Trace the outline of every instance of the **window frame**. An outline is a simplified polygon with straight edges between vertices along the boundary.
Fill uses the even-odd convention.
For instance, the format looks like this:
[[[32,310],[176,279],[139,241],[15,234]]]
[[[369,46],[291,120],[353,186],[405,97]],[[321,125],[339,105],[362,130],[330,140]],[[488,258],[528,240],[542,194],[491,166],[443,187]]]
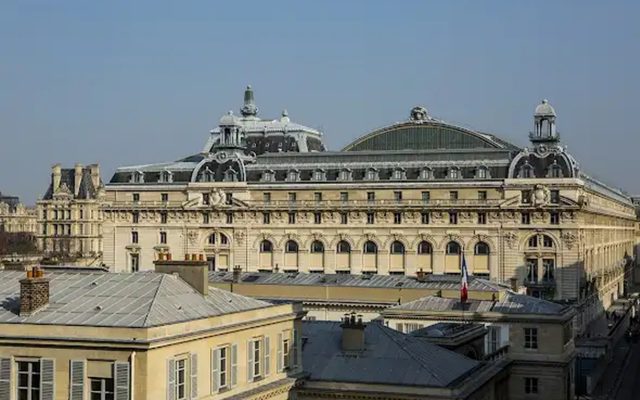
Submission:
[[[16,381],[15,386],[17,398],[21,398],[20,393],[26,389],[27,400],[39,400],[42,389],[42,377],[41,364],[40,360],[16,360]],[[20,385],[20,376],[27,375],[27,386],[25,387]],[[33,384],[34,376],[37,376],[37,389]],[[24,364],[27,368],[26,371],[22,371],[21,368]],[[34,398],[34,391],[36,392]],[[37,371],[33,370],[37,369]]]
[[[524,327],[524,348],[527,350],[538,350],[538,329],[534,327]]]

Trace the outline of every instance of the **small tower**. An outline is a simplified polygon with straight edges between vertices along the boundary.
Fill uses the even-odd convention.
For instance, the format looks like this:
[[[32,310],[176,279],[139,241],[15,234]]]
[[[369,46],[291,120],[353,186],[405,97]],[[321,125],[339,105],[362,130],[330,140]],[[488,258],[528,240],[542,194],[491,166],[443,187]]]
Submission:
[[[536,108],[534,114],[534,130],[530,137],[531,143],[554,143],[559,141],[559,137],[556,131],[555,121],[556,119],[556,114],[554,109],[545,98]]]
[[[216,147],[220,148],[223,147],[243,147],[244,143],[244,137],[241,124],[238,117],[234,116],[232,111],[229,111],[228,114],[222,117],[219,122],[220,136],[219,141]]]
[[[244,104],[241,109],[241,113],[243,117],[248,118],[257,118],[258,110],[257,106],[255,104],[253,91],[250,85],[248,85],[244,93]]]

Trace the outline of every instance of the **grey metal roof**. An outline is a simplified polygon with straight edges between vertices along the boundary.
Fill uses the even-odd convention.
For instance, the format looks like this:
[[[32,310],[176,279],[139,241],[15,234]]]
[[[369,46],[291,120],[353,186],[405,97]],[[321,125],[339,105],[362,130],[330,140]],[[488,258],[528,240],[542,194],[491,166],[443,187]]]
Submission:
[[[319,321],[303,321],[303,337],[307,338],[303,346],[303,365],[309,381],[321,381],[384,384],[431,387],[451,387],[453,383],[483,364],[438,346],[388,328],[378,323],[369,323],[365,329],[365,350],[360,352],[344,352],[341,347],[342,329],[339,322]]]
[[[501,300],[497,301],[483,300],[468,300],[463,311],[478,312],[496,312],[508,314],[534,314],[555,315],[562,314],[567,310],[567,306],[530,296],[518,294],[511,291],[506,291],[505,297]],[[419,312],[430,311],[435,312],[458,311],[462,311],[462,303],[457,299],[444,298],[432,296],[427,296],[419,299],[389,308],[392,311],[408,311]]]
[[[427,275],[424,281],[419,281],[414,277],[402,275],[363,275],[341,274],[305,273],[280,273],[258,272],[242,272],[239,279],[241,283],[276,285],[309,285],[359,287],[400,288],[418,288],[442,290],[453,289],[460,289],[460,277],[445,275]],[[476,291],[487,291],[494,292],[505,290],[507,286],[484,279],[469,276],[469,289]],[[233,272],[209,272],[209,282],[227,282],[233,280]]]
[[[21,271],[0,271],[0,323],[18,323],[116,327],[149,327],[176,323],[247,310],[272,306],[269,303],[210,287],[208,296],[203,296],[188,284],[174,275],[155,273],[50,273],[46,275],[50,280],[50,304],[30,317],[19,316],[20,285],[19,280],[25,278],[25,273]]]

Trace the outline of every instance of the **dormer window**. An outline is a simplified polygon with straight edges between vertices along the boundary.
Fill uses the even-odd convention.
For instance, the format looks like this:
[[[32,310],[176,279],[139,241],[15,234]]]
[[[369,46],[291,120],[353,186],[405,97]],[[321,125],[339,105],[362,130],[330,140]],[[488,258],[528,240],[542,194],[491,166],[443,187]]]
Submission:
[[[365,175],[365,180],[373,181],[378,180],[379,175],[378,174],[378,170],[374,168],[370,168],[366,170]]]
[[[535,176],[533,170],[533,168],[527,161],[520,169],[518,176],[518,178],[534,178]]]
[[[172,172],[166,170],[160,172],[159,182],[162,183],[169,183],[173,182],[173,177]]]
[[[392,174],[392,179],[395,180],[405,180],[406,178],[406,173],[405,169],[401,168],[395,168]]]
[[[131,178],[131,182],[136,183],[144,183],[144,173],[140,171],[135,171],[134,173],[133,171]]]
[[[343,169],[339,171],[338,178],[339,181],[351,181],[352,179],[352,171],[349,169]]]
[[[205,167],[204,171],[200,172],[198,179],[199,182],[213,182],[214,180],[214,175],[212,171],[207,167],[209,166]]]
[[[261,180],[265,182],[271,182],[275,181],[275,172],[272,170],[268,170],[263,172]]]
[[[433,178],[433,170],[432,172],[431,168],[425,167],[420,170],[420,174],[419,176],[421,180],[429,180]]]
[[[563,176],[562,170],[560,166],[558,165],[556,161],[554,161],[554,163],[550,166],[548,170],[547,177],[552,178],[562,178]]]
[[[461,173],[460,174],[460,169],[457,167],[453,167],[449,169],[449,178],[452,179],[460,179]]]
[[[476,174],[476,178],[479,179],[485,179],[489,178],[489,175],[487,167],[481,166],[477,168]]]
[[[296,169],[288,171],[287,176],[287,181],[291,182],[295,182],[299,181],[299,170]]]
[[[326,175],[325,170],[321,169],[318,169],[313,171],[313,180],[316,181],[325,181],[326,179]]]
[[[227,169],[224,174],[224,180],[226,181],[230,181],[234,182],[238,180],[238,173],[231,167]]]

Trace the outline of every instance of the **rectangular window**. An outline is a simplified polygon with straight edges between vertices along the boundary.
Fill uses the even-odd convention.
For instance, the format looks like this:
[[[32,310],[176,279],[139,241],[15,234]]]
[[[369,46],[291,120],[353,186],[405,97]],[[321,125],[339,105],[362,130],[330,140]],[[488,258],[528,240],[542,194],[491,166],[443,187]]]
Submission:
[[[131,272],[135,272],[139,271],[139,255],[137,254],[132,254],[131,253],[130,258],[131,266],[130,264],[131,269]]]
[[[166,244],[167,242],[167,233],[165,232],[160,232],[160,243],[162,244]]]
[[[367,200],[370,202],[374,202],[375,200],[375,192],[367,192]]]
[[[368,212],[367,215],[367,224],[374,224],[375,222],[375,214],[372,212]]]
[[[168,217],[167,212],[161,212],[160,217],[161,215],[161,224],[166,224],[167,222]]]
[[[291,224],[295,224],[296,222],[296,214],[292,212],[288,213],[288,223]]]
[[[80,209],[79,212],[79,219],[83,219],[84,218],[84,214],[83,209]]]
[[[161,201],[166,203],[167,201],[168,203],[168,193],[161,193]]]
[[[394,199],[397,203],[398,202],[402,201],[402,192],[400,191],[395,191],[394,194]]]
[[[458,222],[458,216],[456,212],[450,212],[449,215],[449,223],[452,224],[457,224]]]
[[[484,212],[479,212],[478,215],[478,224],[486,224],[486,213]]]
[[[343,202],[347,202],[348,200],[348,192],[340,192],[340,200]]]
[[[134,231],[132,232],[131,233],[131,242],[135,244],[139,243],[138,242],[138,232]]]
[[[233,224],[233,214],[229,212],[230,213],[226,213],[226,223],[229,224]]]
[[[263,224],[270,224],[270,213],[268,212],[264,212],[263,215]]]
[[[488,349],[488,353],[492,353],[498,350],[499,346],[499,337],[500,327],[496,326],[489,326],[488,334],[487,339]]]
[[[430,199],[430,192],[428,191],[423,191],[421,194],[423,203],[429,203]]]
[[[203,213],[203,224],[209,224],[210,222],[210,217],[209,213]]]
[[[555,204],[559,204],[560,202],[560,194],[559,190],[551,190],[550,193],[550,203]]]
[[[315,212],[314,215],[314,223],[317,224],[321,224],[322,222],[322,214],[319,212]]]
[[[291,342],[290,333],[288,332],[283,335],[282,348],[283,351],[282,354],[283,359],[282,362],[284,369],[288,369],[292,365],[291,360]]]
[[[210,205],[210,195],[207,193],[203,193],[202,197],[203,205]]]
[[[530,223],[531,218],[530,217],[530,213],[526,212],[523,212],[521,215],[521,223],[524,225],[529,225]]]
[[[176,396],[176,400],[187,400],[187,385],[186,381],[187,375],[187,368],[186,359],[176,360],[175,367],[175,382]]]
[[[402,213],[397,212],[395,213],[394,214],[394,224],[401,224],[402,222]]]
[[[478,192],[478,200],[483,201],[487,200],[487,191],[483,190],[479,191]]]
[[[133,201],[135,202],[139,202],[140,200],[140,194],[138,193],[133,193],[132,196]]]
[[[524,328],[525,342],[524,348],[528,349],[538,349],[538,333],[537,328]]]
[[[314,194],[314,198],[315,202],[321,202],[322,200],[322,193],[320,192],[315,192]]]
[[[218,349],[218,384],[219,388],[227,388],[229,385],[228,373],[229,357],[229,348],[225,346]]]
[[[265,192],[267,193],[263,193],[263,202],[268,204],[269,203],[271,202],[271,193],[269,192]]]
[[[90,377],[90,400],[114,400],[114,380],[111,378],[106,378]]]
[[[40,399],[40,383],[41,379],[40,372],[40,361],[19,361],[17,364],[17,391],[19,400],[36,400]]]
[[[521,193],[521,202],[524,204],[530,204],[531,202],[531,191],[529,190],[523,190]]]
[[[230,205],[233,203],[233,193],[225,193],[225,204]]]
[[[458,191],[451,191],[450,190],[449,195],[450,200],[454,201],[458,200],[458,195],[459,197]]]
[[[530,377],[525,377],[525,393],[528,394],[538,394],[538,378]]]
[[[137,211],[132,213],[132,222],[135,224],[139,223],[139,211],[138,213]]]
[[[348,214],[346,212],[342,212],[341,214],[340,212],[341,224],[348,224]]]
[[[550,224],[554,225],[558,225],[560,222],[560,216],[558,212],[551,212],[550,215]]]
[[[424,224],[429,224],[429,220],[430,220],[428,212],[422,212],[421,215],[421,223]]]
[[[297,198],[297,196],[295,192],[292,192],[288,193],[288,198],[290,202],[296,202]]]
[[[253,358],[252,361],[253,361],[252,370],[254,379],[261,377],[262,373],[262,367],[261,363],[262,359],[262,339],[256,339],[252,341]]]

